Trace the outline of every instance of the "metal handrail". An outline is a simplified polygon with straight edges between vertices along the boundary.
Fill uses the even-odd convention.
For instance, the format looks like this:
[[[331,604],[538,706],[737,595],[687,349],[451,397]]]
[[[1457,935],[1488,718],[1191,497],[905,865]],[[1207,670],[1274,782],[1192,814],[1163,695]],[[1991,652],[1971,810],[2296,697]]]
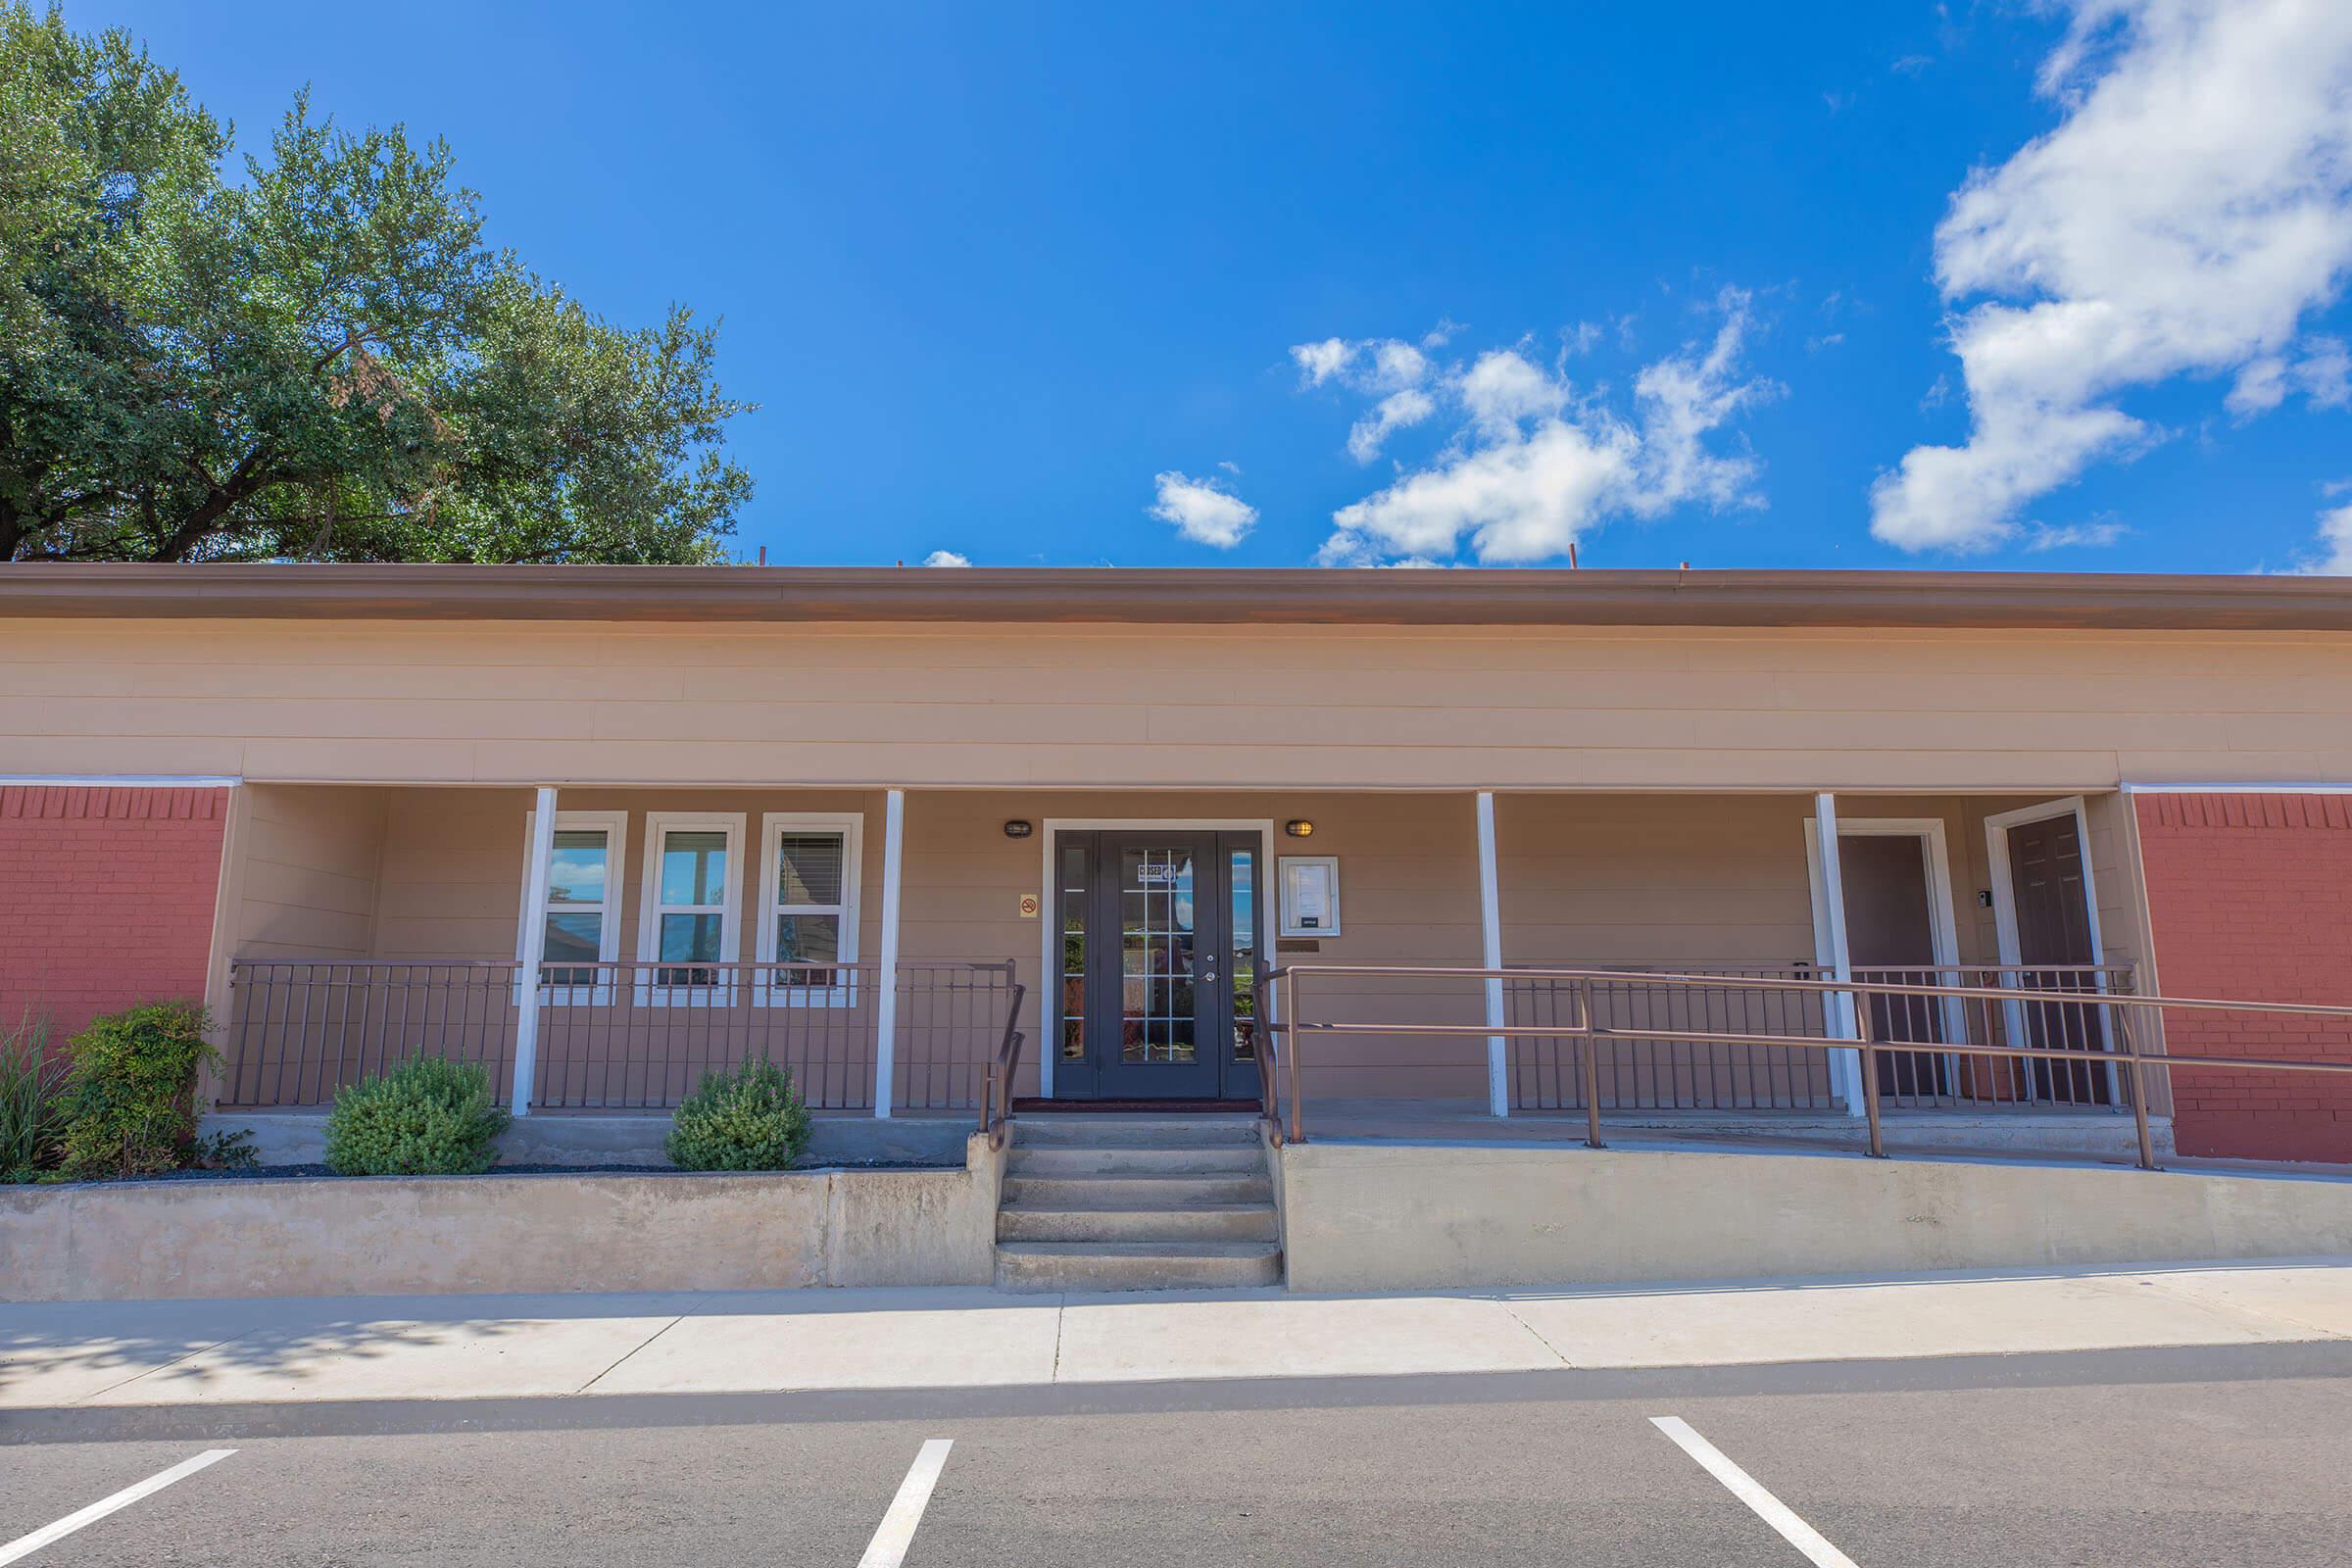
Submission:
[[[1257,1042],[1254,1054],[1260,1082],[1260,1122],[1265,1136],[1273,1147],[1282,1147],[1285,1138],[1278,1101],[1278,1086],[1275,1039],[1270,1027],[1265,1038]]]
[[[987,1137],[991,1152],[1002,1151],[1005,1145],[1010,1117],[1010,1100],[1025,1038],[1016,1025],[1026,987],[1015,979],[1011,987],[1003,1040],[986,1072],[978,1130]]]
[[[1674,1029],[1674,1041],[1821,1052],[1851,1050],[1860,1054],[1870,1155],[1886,1158],[1876,1062],[1878,1053],[1920,1052],[2018,1060],[2111,1061],[2125,1066],[2136,1131],[2140,1168],[2155,1170],[2144,1075],[2150,1064],[2164,1071],[2179,1066],[2262,1071],[2352,1073],[2352,1062],[2141,1054],[2130,1023],[2130,1008],[2149,1008],[2352,1018],[2352,1005],[2266,1003],[2139,995],[2131,991],[1930,985],[1838,977],[1827,969],[1820,980],[1742,976],[1740,987],[1836,997],[1913,997],[2044,1004],[2074,1003],[2112,1010],[2123,1049],[2103,1052],[2060,1047],[1875,1041],[1868,1007],[1855,1006],[1853,1036],[1805,1036]],[[1582,1041],[1589,1148],[1602,1148],[1595,1043],[1660,1038],[1656,1027],[1615,1028],[1598,1024],[1592,987],[1626,981],[1626,970],[1603,968],[1487,968],[1432,965],[1297,964],[1276,967],[1265,978],[1269,989],[1312,975],[1457,979],[1467,981],[1544,979],[1573,983],[1579,1001],[1574,1022],[1542,1025],[1269,1021],[1270,1035],[1335,1034],[1468,1036],[1482,1039],[1571,1038]],[[2104,976],[2118,965],[1953,965],[1922,967]],[[1304,1141],[1298,1045],[1288,1047],[1290,1091],[1288,1142]],[[1642,984],[1721,989],[1722,976],[1643,971]]]

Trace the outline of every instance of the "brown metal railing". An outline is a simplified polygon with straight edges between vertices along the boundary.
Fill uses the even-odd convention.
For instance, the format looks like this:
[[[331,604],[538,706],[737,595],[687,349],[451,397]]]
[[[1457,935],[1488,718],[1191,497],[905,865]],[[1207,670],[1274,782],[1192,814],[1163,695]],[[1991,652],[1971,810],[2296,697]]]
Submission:
[[[1684,1039],[1692,1028],[1740,1033],[1790,1034],[1825,1032],[1821,999],[1748,986],[1748,978],[1812,979],[1813,964],[1710,966],[1695,968],[1667,963],[1612,963],[1598,966],[1615,977],[1592,987],[1592,1002],[1603,1020],[1623,1036],[1596,1050],[1595,1084],[1603,1108],[1626,1110],[1834,1109],[1841,1105],[1827,1059],[1811,1060],[1754,1046],[1697,1045]],[[1517,970],[1504,986],[1507,1020],[1514,1025],[1553,1028],[1554,1033],[1508,1038],[1508,1087],[1513,1109],[1543,1111],[1581,1109],[1585,1103],[1584,1042],[1558,1024],[1577,1015],[1579,988]],[[1715,980],[1705,987],[1652,982],[1660,972]]]
[[[1622,1110],[1838,1110],[1847,1108],[1829,1060],[1761,1046],[1697,1043],[1690,1034],[1831,1036],[1831,998],[1749,985],[1748,979],[1816,980],[1826,976],[1812,964],[1704,966],[1613,962],[1589,966],[1613,976],[1592,986],[1593,1005],[1614,1039],[1597,1049],[1597,1085],[1603,1108]],[[1855,979],[1899,984],[1999,988],[2015,994],[2006,1002],[1881,996],[1871,999],[1875,1036],[1883,1042],[2063,1044],[2090,1054],[2108,1049],[2096,1001],[2075,1000],[2073,992],[2128,993],[2135,989],[2131,965],[1974,965],[1855,968]],[[2089,1059],[2066,1064],[1976,1060],[1936,1050],[1888,1052],[1877,1058],[1880,1090],[1887,1106],[1908,1109],[2005,1106],[2121,1106],[2112,1069]],[[1513,1109],[1551,1111],[1583,1108],[1582,1037],[1562,1031],[1508,1039],[1508,1089]],[[1504,986],[1508,1023],[1542,1028],[1574,1015],[1575,984],[1532,978],[1520,967]],[[1659,972],[1682,977],[1669,984],[1648,979]]]
[[[1875,995],[1869,999],[1872,1037],[1883,1044],[1920,1043],[1934,1050],[1879,1052],[1875,1075],[1884,1103],[1900,1108],[1984,1108],[1989,1105],[2041,1105],[2080,1108],[2119,1106],[2124,1087],[2111,1060],[2118,1047],[2104,998],[2136,991],[2135,972],[2132,965],[1968,964],[1901,967],[1856,965],[1853,979],[1886,984],[1958,988],[1954,995]],[[2072,1050],[2078,1058],[1996,1058],[1965,1055],[1944,1047],[1973,1044],[2033,1046]],[[1975,994],[1990,990],[2002,993],[2001,1001]]]
[[[618,960],[543,966],[531,1106],[551,1110],[662,1109],[676,1105],[704,1075],[760,1055],[790,1069],[807,1104],[819,1109],[871,1109],[874,1103],[878,966],[871,963],[693,963]],[[230,1014],[219,1104],[238,1108],[324,1104],[342,1088],[417,1054],[443,1054],[485,1064],[503,1101],[512,1091],[521,988],[516,960],[237,959],[232,962]],[[970,1109],[981,1104],[993,1059],[1017,1013],[1020,996],[1012,962],[902,962],[898,967],[892,1104],[896,1109]]]
[[[998,1050],[988,1065],[979,1113],[979,1131],[987,1137],[992,1151],[1000,1151],[1005,1146],[1013,1091],[1019,1070],[1024,1035],[1015,1026],[1025,988],[1016,982],[1005,1014],[1004,1033]]]
[[[2089,1009],[2096,1025],[2037,1038],[2029,1023],[2002,1044],[1961,1039],[1934,1041],[1931,1054],[2055,1072],[2092,1066],[2113,1071],[2133,1115],[2141,1168],[2156,1169],[2149,1121],[2149,1075],[2182,1067],[2260,1072],[2352,1073],[2352,1053],[2337,1061],[2142,1054],[2133,1025],[2134,1014],[2198,1011],[2352,1019],[2352,1006],[2139,996],[2115,987],[2102,965],[2070,970],[2039,970],[2045,977],[2071,972],[2083,977],[2076,988],[1921,984],[1862,977],[1795,979],[1743,975],[1740,986],[1820,998],[1825,1020],[1851,1006],[1852,1031],[1797,1034],[1689,1028],[1675,1031],[1680,1042],[1808,1053],[1858,1052],[1870,1154],[1885,1158],[1881,1066],[1887,1057],[1923,1054],[1916,1040],[1886,1042],[1877,1030],[1887,999],[1916,999],[1927,1004],[1984,1003],[2027,1011],[2033,1008]],[[1271,1024],[1287,1064],[1287,1140],[1304,1140],[1299,1037],[1314,1034],[1576,1040],[1589,1147],[1602,1148],[1602,1101],[1598,1077],[1598,1046],[1629,1038],[1657,1039],[1656,1026],[1617,1027],[1601,1021],[1597,988],[1627,982],[1622,969],[1489,969],[1469,967],[1320,964],[1281,966],[1266,974],[1266,985],[1281,997],[1281,1021]],[[1299,1000],[1300,982],[1311,976],[1450,979],[1466,982],[1546,981],[1571,987],[1574,1003],[1569,1017],[1538,1025],[1391,1021],[1311,1021]],[[1642,985],[1722,989],[1721,975],[1659,972],[1641,975]]]

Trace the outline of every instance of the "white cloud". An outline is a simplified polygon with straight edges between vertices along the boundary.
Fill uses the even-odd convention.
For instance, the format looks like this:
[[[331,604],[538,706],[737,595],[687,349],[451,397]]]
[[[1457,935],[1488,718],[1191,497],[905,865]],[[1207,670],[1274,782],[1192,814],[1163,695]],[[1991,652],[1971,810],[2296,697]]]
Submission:
[[[2230,412],[2243,420],[2278,408],[2290,393],[2301,393],[2317,409],[2337,409],[2352,404],[2352,356],[2341,339],[2314,335],[2305,354],[2291,364],[2281,355],[2265,355],[2242,368],[2224,403]]]
[[[2160,435],[2111,404],[2117,393],[2183,374],[2236,376],[2227,406],[2247,417],[2301,390],[2325,403],[2340,384],[2323,341],[2297,344],[2304,315],[2333,298],[2352,263],[2352,8],[2338,0],[2072,0],[2073,26],[2041,70],[2040,90],[2064,106],[2065,120],[1995,170],[1975,172],[1955,197],[1936,235],[1938,281],[1946,299],[1982,298],[1953,320],[1952,335],[1974,421],[1967,445],[1917,447],[1872,487],[1874,534],[1906,550],[1989,548],[2016,532],[2015,513],[2029,500],[2075,479],[2094,460],[2135,452]]]
[[[1157,501],[1149,510],[1151,515],[1175,525],[1184,538],[1226,550],[1239,544],[1258,520],[1259,514],[1213,478],[1194,478],[1173,470],[1155,474]]]
[[[2287,364],[2280,356],[2264,356],[2241,368],[2225,401],[2225,407],[2235,416],[2246,418],[2278,407],[2287,395]]]
[[[1340,531],[1325,545],[1325,560],[1377,560],[1400,553],[1425,559],[1453,554],[1465,529],[1481,559],[1501,562],[1539,561],[1561,553],[1598,512],[1608,494],[1627,485],[1633,468],[1633,435],[1621,426],[1591,430],[1554,418],[1498,443],[1461,454],[1334,514]]]
[[[1739,361],[1748,326],[1749,296],[1728,289],[1716,303],[1724,318],[1713,338],[1647,366],[1636,376],[1631,417],[1580,398],[1562,374],[1534,364],[1519,347],[1489,350],[1464,368],[1428,369],[1432,410],[1449,408],[1461,422],[1438,458],[1333,514],[1337,529],[1318,556],[1327,565],[1441,561],[1467,547],[1485,562],[1525,562],[1554,558],[1608,515],[1652,515],[1692,500],[1717,508],[1756,505],[1753,459],[1709,450],[1706,439],[1743,408],[1778,389],[1743,375]],[[1378,410],[1356,428],[1380,427]]]
[[[1386,388],[1403,389],[1417,385],[1427,373],[1430,362],[1420,348],[1400,341],[1387,340],[1370,346],[1373,378],[1376,385]]]
[[[1373,412],[1352,425],[1348,440],[1348,450],[1360,464],[1372,461],[1389,435],[1399,429],[1421,422],[1436,413],[1436,403],[1428,394],[1417,388],[1408,387],[1384,398]]]
[[[1320,386],[1336,379],[1356,390],[1386,395],[1421,384],[1432,368],[1426,351],[1443,345],[1452,323],[1446,323],[1416,344],[1394,338],[1349,341],[1336,337],[1293,346],[1289,353],[1300,369],[1303,386]]]
[[[2297,386],[2316,408],[2340,409],[2352,406],[2352,353],[2341,339],[2329,337],[2313,337],[2309,351],[2297,365],[2294,373]]]
[[[2352,505],[2346,505],[2322,514],[2318,531],[2320,548],[2324,553],[2309,560],[2297,569],[2307,574],[2352,575]]]
[[[2106,548],[2118,542],[2131,531],[2125,524],[2112,518],[2085,523],[2033,527],[2027,535],[2026,550],[2035,553],[2068,548]]]
[[[1483,430],[1499,436],[1511,432],[1523,420],[1556,415],[1566,406],[1570,393],[1568,385],[1537,367],[1516,350],[1492,350],[1480,356],[1458,381],[1458,394],[1472,420]]]
[[[925,567],[944,568],[969,567],[971,564],[968,558],[958,553],[943,549],[934,551],[921,563]]]
[[[1320,342],[1297,345],[1289,351],[1300,369],[1303,383],[1310,386],[1320,386],[1339,374],[1350,357],[1350,346],[1340,338],[1334,337]]]
[[[1749,325],[1749,295],[1727,288],[1717,301],[1725,318],[1704,354],[1674,356],[1643,368],[1634,386],[1642,416],[1645,481],[1630,499],[1634,510],[1650,515],[1690,499],[1698,499],[1717,509],[1755,503],[1749,487],[1756,468],[1751,457],[1713,454],[1704,447],[1704,438],[1741,409],[1778,391],[1776,384],[1760,379],[1740,380],[1737,374],[1739,356]]]

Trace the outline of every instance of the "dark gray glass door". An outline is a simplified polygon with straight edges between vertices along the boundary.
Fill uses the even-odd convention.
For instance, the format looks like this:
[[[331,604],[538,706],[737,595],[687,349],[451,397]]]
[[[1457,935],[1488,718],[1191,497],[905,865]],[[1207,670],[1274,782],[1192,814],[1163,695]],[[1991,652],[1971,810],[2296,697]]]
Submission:
[[[1257,837],[1200,830],[1123,830],[1062,834],[1056,846],[1056,907],[1063,957],[1055,1080],[1056,1099],[1244,1099],[1256,1093],[1252,1028],[1254,1005],[1254,874]]]

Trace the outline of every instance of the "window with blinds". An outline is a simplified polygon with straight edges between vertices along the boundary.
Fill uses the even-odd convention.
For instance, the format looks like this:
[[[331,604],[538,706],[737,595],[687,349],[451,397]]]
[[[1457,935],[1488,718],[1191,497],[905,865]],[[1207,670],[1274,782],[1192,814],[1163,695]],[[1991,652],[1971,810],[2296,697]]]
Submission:
[[[776,966],[769,974],[770,1002],[846,1004],[856,977],[858,819],[772,813],[767,817],[761,958]]]

